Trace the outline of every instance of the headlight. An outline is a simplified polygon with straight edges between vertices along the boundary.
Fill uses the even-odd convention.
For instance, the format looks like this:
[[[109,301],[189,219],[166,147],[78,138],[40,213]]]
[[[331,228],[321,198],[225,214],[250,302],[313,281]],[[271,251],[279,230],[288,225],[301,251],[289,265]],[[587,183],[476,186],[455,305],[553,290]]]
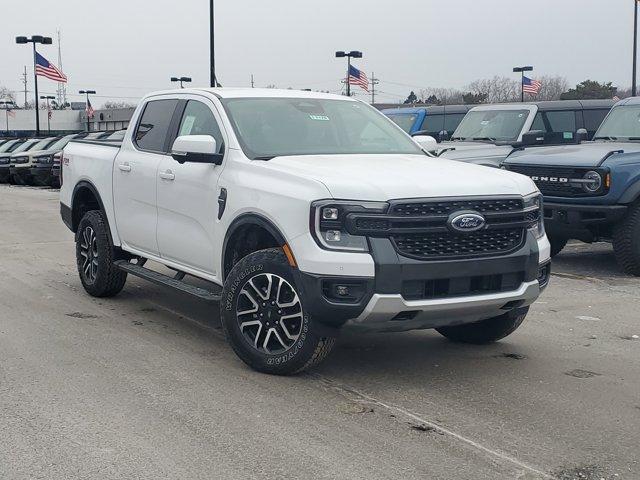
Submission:
[[[603,183],[603,179],[600,173],[593,171],[588,171],[583,177],[584,180],[582,184],[583,189],[588,193],[595,193],[599,191],[602,187]]]
[[[529,224],[528,226],[529,230],[533,232],[537,239],[545,236],[544,219],[543,196],[539,193],[534,194],[524,198],[525,217]]]
[[[315,239],[322,248],[333,250],[359,252],[368,252],[368,242],[365,236],[352,235],[348,230],[347,221],[351,213],[381,214],[386,212],[389,204],[382,202],[365,202],[359,203],[336,200],[321,200],[312,203],[310,217],[310,229]]]
[[[34,162],[39,163],[45,164],[52,163],[53,161],[53,156],[51,155],[46,155],[42,156],[38,156],[34,157]]]

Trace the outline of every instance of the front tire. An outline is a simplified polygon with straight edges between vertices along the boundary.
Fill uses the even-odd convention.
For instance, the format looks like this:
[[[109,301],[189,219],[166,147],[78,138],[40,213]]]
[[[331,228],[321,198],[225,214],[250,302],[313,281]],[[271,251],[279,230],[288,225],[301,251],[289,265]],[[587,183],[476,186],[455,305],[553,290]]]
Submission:
[[[613,246],[616,259],[618,263],[626,273],[636,276],[640,276],[640,201],[636,201],[630,208],[622,222],[614,228],[613,237]]]
[[[502,315],[474,323],[447,327],[442,327],[435,329],[441,334],[451,341],[464,343],[477,344],[488,344],[499,340],[513,333],[523,322],[528,312],[529,307],[520,308],[512,310]]]
[[[123,289],[128,275],[116,267],[114,263],[116,251],[110,240],[106,219],[101,211],[88,211],[80,222],[76,234],[76,250],[77,266],[80,278],[84,288],[89,294],[95,297],[113,297]]]
[[[236,354],[251,368],[264,373],[280,375],[294,374],[317,365],[328,355],[335,342],[335,337],[320,332],[320,326],[304,308],[304,301],[296,284],[293,272],[283,251],[278,247],[250,253],[235,265],[225,280],[220,307],[222,325],[228,340]]]

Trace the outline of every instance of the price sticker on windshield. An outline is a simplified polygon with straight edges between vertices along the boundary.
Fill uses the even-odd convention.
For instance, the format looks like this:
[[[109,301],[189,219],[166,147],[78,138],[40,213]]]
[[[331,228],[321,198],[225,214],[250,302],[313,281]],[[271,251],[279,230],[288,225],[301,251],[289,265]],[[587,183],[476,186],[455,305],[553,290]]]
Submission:
[[[330,121],[330,119],[328,116],[322,115],[309,115],[309,116],[312,120],[323,121]]]

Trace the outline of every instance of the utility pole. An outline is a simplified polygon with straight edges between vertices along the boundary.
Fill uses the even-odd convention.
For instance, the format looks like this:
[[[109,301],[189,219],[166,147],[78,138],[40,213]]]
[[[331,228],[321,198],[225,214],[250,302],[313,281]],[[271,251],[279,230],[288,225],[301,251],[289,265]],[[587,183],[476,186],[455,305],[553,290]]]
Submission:
[[[632,78],[632,96],[636,96],[637,90],[637,77],[636,79],[637,71],[637,43],[638,21],[638,1],[634,0],[634,26],[633,43],[634,41],[633,50],[633,67]]]
[[[27,109],[28,105],[27,97],[28,93],[27,87],[28,81],[27,72],[27,68],[28,67],[24,66],[24,72],[22,75],[22,82],[24,86],[24,108]]]
[[[64,83],[58,82],[57,97],[59,108],[62,108],[63,105],[66,105],[67,100],[66,95],[66,88]],[[60,71],[63,71],[62,59],[61,54],[61,33],[59,29],[57,31],[58,57],[58,67]]]
[[[251,74],[251,88],[254,88],[254,76],[255,75]]]
[[[372,88],[371,89],[371,103],[374,104],[375,102],[375,86],[379,84],[379,79],[375,78],[375,76],[374,72],[372,72],[371,81]]]
[[[214,25],[214,0],[210,0],[210,87],[217,87],[219,86],[216,75],[215,68],[215,58]]]

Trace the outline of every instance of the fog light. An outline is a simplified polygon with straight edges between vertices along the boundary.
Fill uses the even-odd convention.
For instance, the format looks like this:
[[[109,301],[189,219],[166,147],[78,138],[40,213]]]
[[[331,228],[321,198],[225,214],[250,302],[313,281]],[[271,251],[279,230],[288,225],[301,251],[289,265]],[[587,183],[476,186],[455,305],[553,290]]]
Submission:
[[[546,287],[549,281],[550,273],[550,264],[548,263],[543,266],[539,268],[537,279],[539,283],[541,289]]]
[[[341,232],[337,230],[328,230],[325,235],[326,241],[329,242],[340,242],[341,238]]]
[[[349,296],[349,290],[348,286],[344,285],[336,285],[335,290],[337,295],[342,297]]]
[[[337,220],[338,218],[338,208],[328,207],[327,208],[323,208],[322,213],[322,218],[325,220]]]

